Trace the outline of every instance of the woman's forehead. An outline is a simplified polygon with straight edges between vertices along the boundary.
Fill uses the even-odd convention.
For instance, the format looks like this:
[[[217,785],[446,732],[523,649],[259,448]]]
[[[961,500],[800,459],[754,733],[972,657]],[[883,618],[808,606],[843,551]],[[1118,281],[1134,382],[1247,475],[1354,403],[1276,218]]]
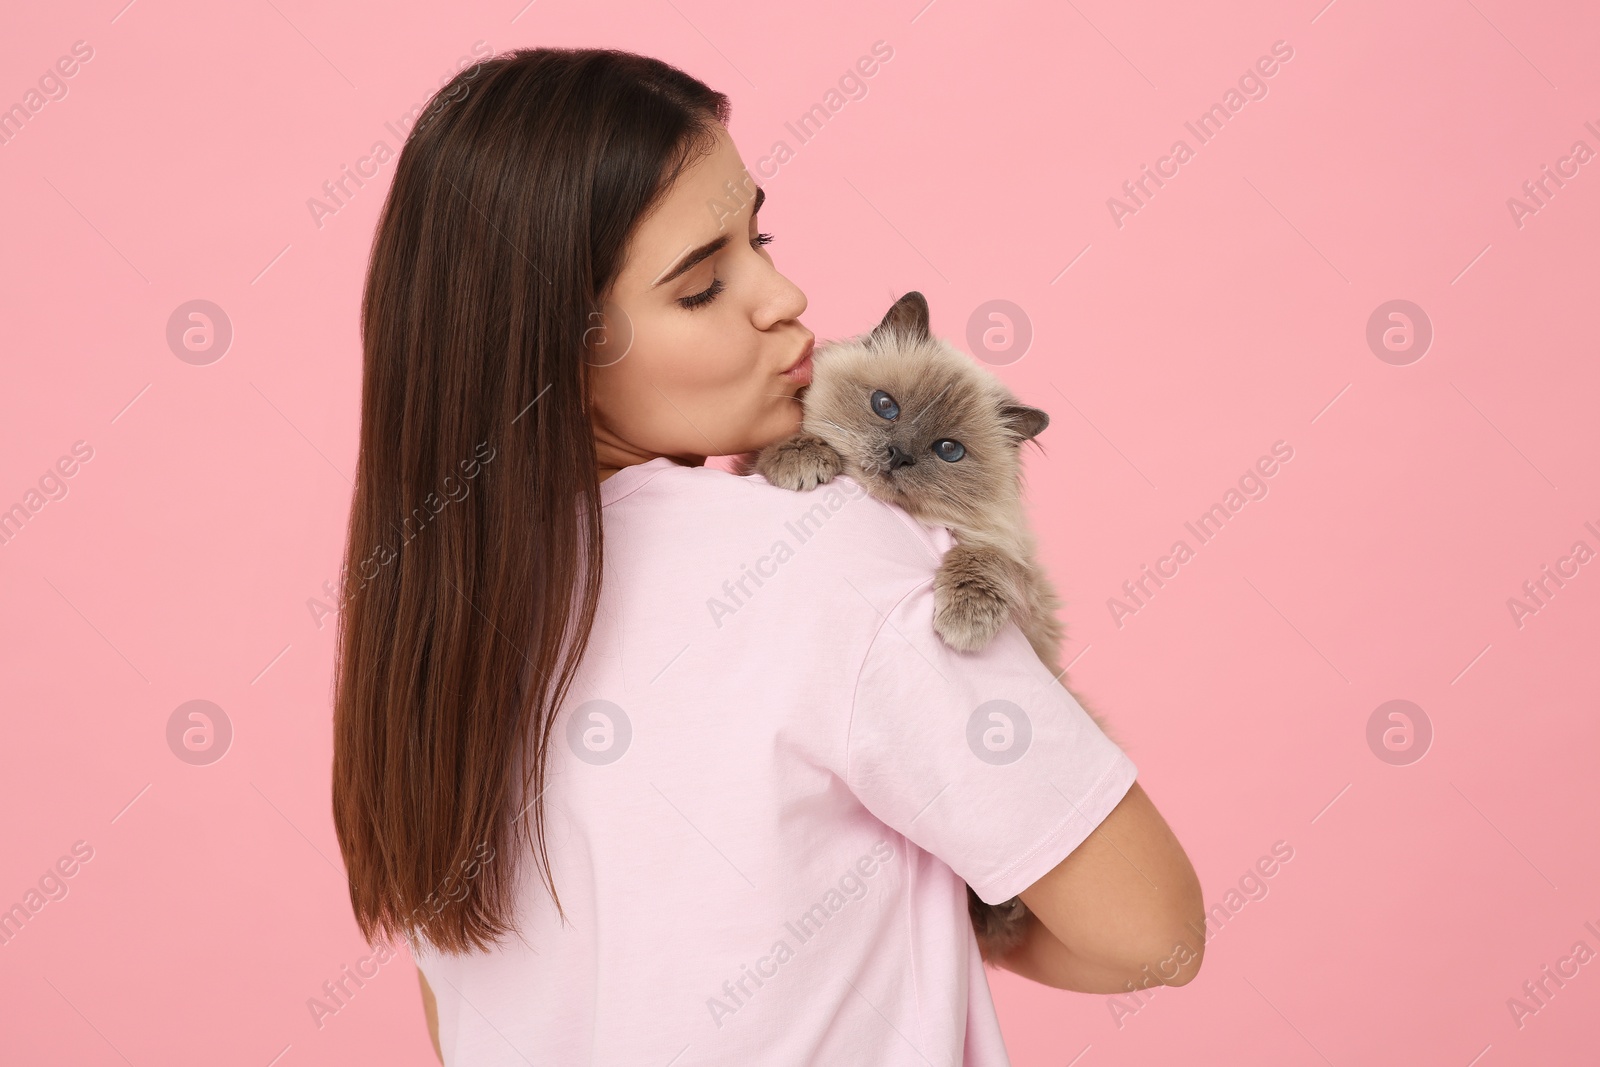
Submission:
[[[634,288],[647,288],[688,252],[726,233],[734,222],[747,219],[758,189],[730,136],[719,127],[714,148],[688,164],[654,210],[641,221],[634,235],[623,276]]]

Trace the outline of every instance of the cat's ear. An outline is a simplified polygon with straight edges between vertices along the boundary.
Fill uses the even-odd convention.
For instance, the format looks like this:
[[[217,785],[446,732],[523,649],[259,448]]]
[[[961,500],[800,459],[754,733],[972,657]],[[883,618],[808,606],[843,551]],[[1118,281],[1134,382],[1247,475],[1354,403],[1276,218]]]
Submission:
[[[1041,409],[1018,403],[1006,403],[1001,406],[1000,412],[1001,418],[1008,431],[1015,435],[1019,443],[1034,438],[1049,425],[1049,415]]]
[[[877,327],[871,332],[870,339],[875,342],[892,333],[917,341],[929,340],[930,333],[930,320],[928,304],[923,294],[917,291],[908,291],[893,304]]]

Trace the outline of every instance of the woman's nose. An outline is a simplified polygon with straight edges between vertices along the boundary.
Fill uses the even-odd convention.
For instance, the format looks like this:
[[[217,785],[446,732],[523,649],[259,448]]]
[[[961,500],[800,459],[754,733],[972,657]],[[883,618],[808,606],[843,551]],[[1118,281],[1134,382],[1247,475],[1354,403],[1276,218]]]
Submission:
[[[770,283],[773,287],[767,294],[762,306],[762,314],[757,324],[758,328],[767,329],[782,322],[798,320],[808,306],[808,299],[802,290],[774,267]]]

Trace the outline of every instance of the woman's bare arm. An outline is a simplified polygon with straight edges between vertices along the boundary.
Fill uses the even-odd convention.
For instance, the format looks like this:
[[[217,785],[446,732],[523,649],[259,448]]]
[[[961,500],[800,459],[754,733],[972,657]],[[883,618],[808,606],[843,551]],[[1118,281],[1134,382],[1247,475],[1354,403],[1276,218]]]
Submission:
[[[424,975],[419,968],[418,976],[429,1034],[435,1053],[442,1065],[443,1062],[442,1049],[439,1041],[436,999]]]
[[[1137,781],[1122,800],[1079,848],[1019,896],[1036,917],[1023,944],[997,965],[1049,986],[1085,992],[1116,993],[1158,984],[1184,985],[1198,972],[1204,952],[1204,906],[1198,879],[1184,850]]]

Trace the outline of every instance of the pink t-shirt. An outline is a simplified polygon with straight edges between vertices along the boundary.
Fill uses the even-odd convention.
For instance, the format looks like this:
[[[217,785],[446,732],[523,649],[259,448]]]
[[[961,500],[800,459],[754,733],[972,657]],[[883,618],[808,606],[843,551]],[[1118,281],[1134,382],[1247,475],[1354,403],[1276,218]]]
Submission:
[[[964,880],[988,903],[1008,899],[1046,874],[1084,840],[1132,786],[1137,769],[1040,662],[1014,623],[978,654],[951,651],[932,630],[934,571],[953,538],[841,478],[804,494],[663,457],[623,469],[602,483],[605,564],[600,612],[576,682],[557,721],[544,801],[554,878],[569,921],[562,925],[530,861],[524,865],[517,914],[528,944],[511,937],[495,952],[451,956],[412,946],[436,999],[447,1067],[562,1065],[1000,1065],[1009,1063],[967,910]]]

